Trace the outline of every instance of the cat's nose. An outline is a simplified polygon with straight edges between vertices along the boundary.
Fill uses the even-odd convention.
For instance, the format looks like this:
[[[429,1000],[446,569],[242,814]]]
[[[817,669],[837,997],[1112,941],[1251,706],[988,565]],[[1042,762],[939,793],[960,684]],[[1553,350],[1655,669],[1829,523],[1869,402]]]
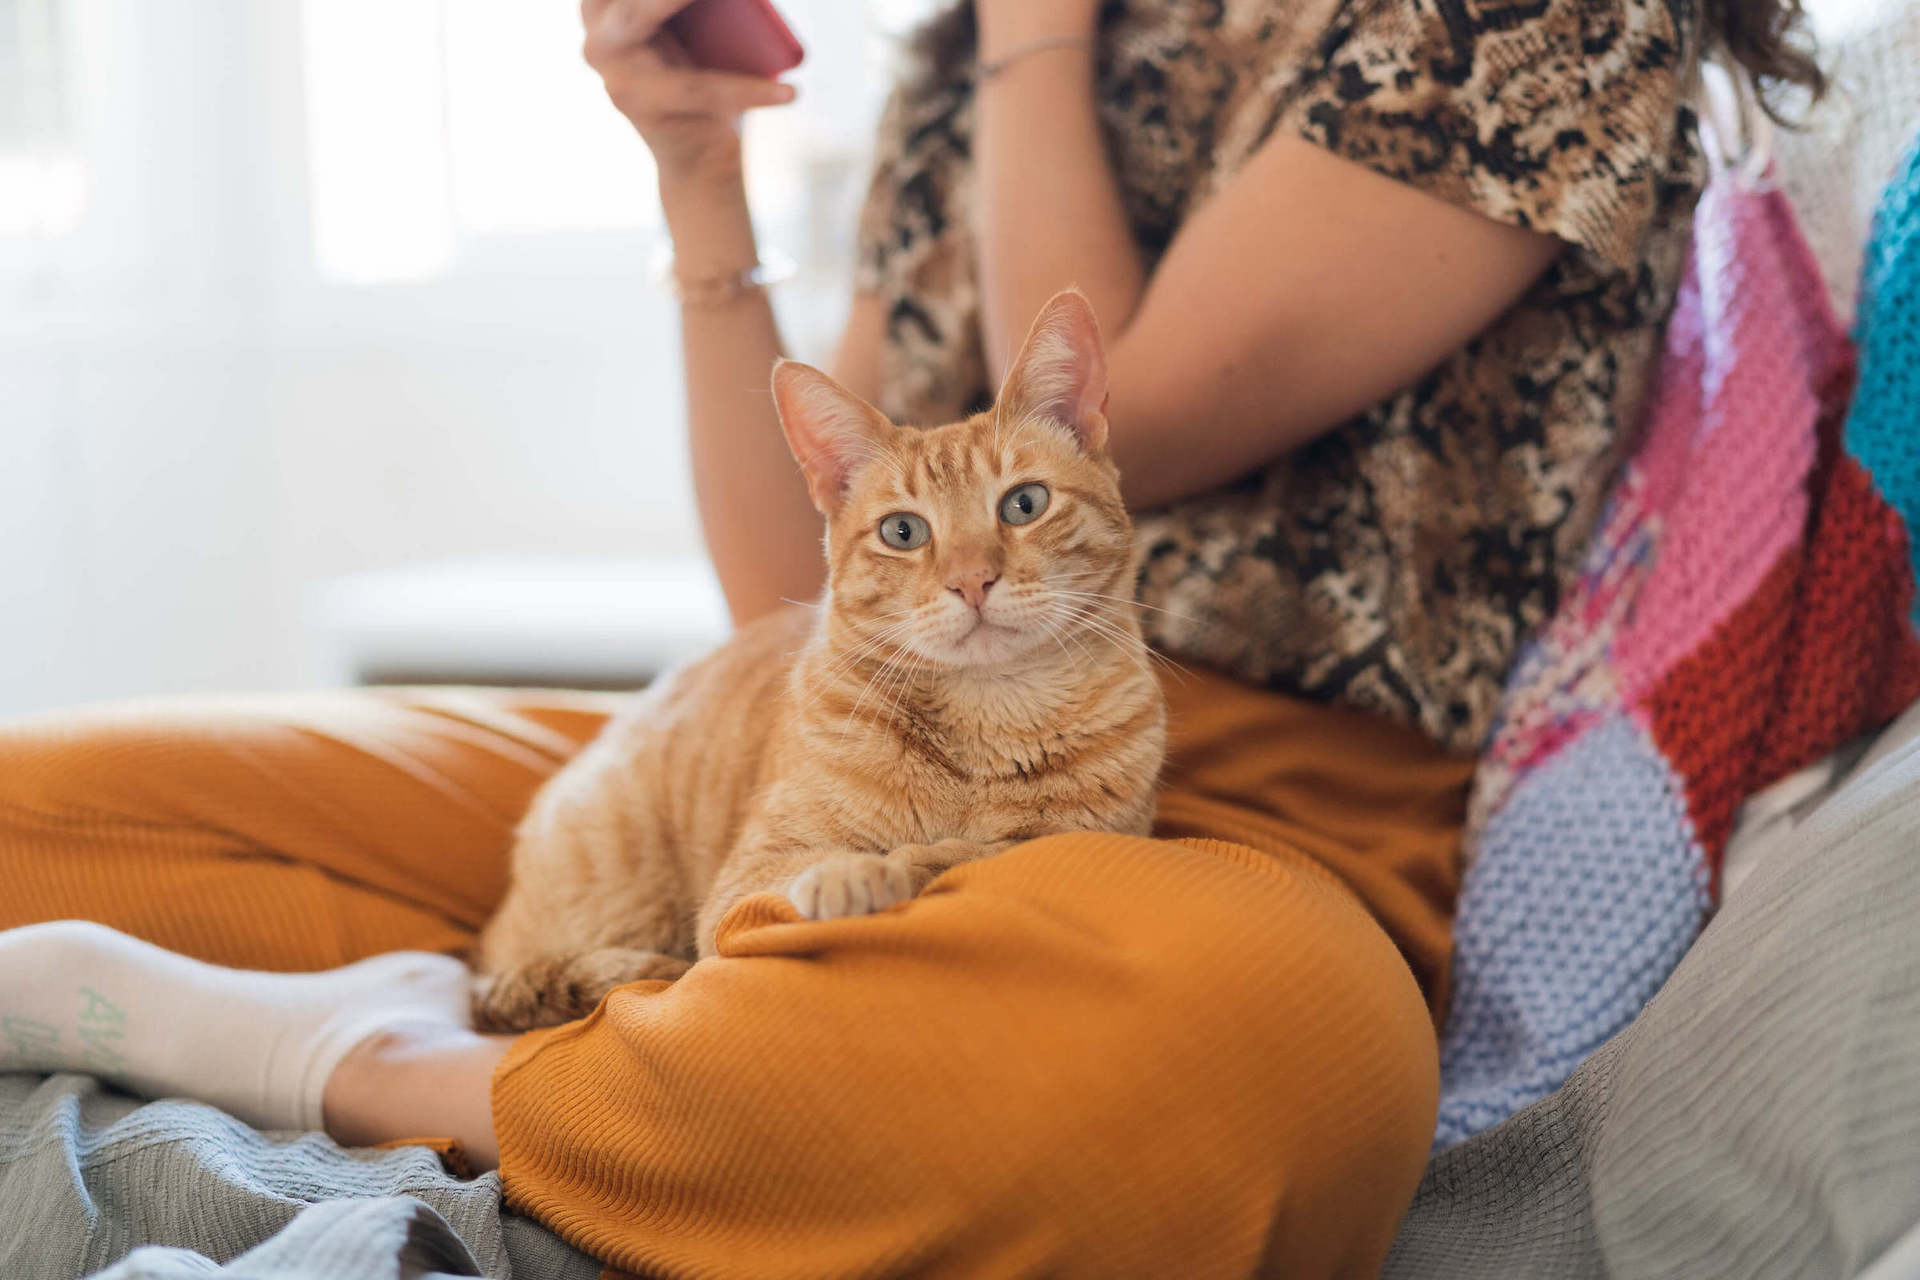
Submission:
[[[947,580],[947,588],[959,596],[968,606],[977,610],[982,607],[988,592],[997,580],[990,569],[981,568],[954,573]]]

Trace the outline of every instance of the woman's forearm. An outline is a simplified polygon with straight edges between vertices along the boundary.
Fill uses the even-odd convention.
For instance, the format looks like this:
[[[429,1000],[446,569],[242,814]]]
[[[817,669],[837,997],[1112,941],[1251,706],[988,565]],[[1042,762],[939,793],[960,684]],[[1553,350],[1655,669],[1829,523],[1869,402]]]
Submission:
[[[681,308],[683,355],[693,477],[704,537],[734,620],[739,624],[777,607],[783,598],[805,600],[816,595],[823,577],[819,546],[821,518],[811,505],[781,433],[769,388],[771,368],[783,349],[776,322],[764,290],[751,290],[725,302],[689,300]],[[757,262],[757,248],[738,166],[707,175],[662,181],[661,196],[675,248],[676,271],[684,282],[733,276]]]
[[[983,77],[977,88],[975,153],[983,337],[997,375],[1045,299],[1056,289],[1074,283],[1088,295],[1105,336],[1112,375],[1108,438],[1129,505],[1148,508],[1205,492],[1311,440],[1404,386],[1460,347],[1516,301],[1564,247],[1550,235],[1495,221],[1285,133],[1269,138],[1225,184],[1197,206],[1147,276],[1100,127],[1089,38],[1095,33],[1095,0],[975,0]]]
[[[665,24],[683,4],[678,0],[583,0],[584,57],[603,80],[609,99],[634,126],[653,153],[680,280],[697,286],[681,309],[692,466],[701,521],[710,553],[734,619],[739,623],[776,607],[782,597],[811,598],[822,580],[817,549],[820,527],[786,449],[771,397],[770,376],[781,346],[770,304],[757,289],[715,303],[696,283],[735,279],[758,261],[744,190],[739,127],[743,113],[793,102],[794,87],[760,76],[699,68]]]
[[[1109,338],[1123,330],[1141,299],[1146,273],[1108,156],[1097,113],[1091,48],[1063,45],[1022,53],[980,82],[976,104],[979,219],[984,338],[993,376],[999,377],[1046,299],[1071,284],[1086,294]],[[980,5],[980,61],[986,67],[1037,42],[1056,38],[1091,40],[1095,28],[1091,4],[1020,4]]]

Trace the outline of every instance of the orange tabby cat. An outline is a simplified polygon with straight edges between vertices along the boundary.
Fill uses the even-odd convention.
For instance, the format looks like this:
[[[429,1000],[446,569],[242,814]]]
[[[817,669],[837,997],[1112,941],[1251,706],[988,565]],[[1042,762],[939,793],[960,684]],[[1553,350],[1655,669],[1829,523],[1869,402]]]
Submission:
[[[513,1031],[580,1018],[622,982],[676,975],[712,950],[716,923],[745,894],[782,891],[805,918],[821,919],[879,911],[909,899],[942,870],[1042,834],[1075,830],[1147,832],[1164,744],[1164,709],[1131,602],[1137,560],[1106,444],[1106,368],[1092,312],[1080,294],[1055,296],[1037,319],[991,412],[936,429],[899,428],[821,371],[782,361],[772,378],[780,419],[816,505],[827,518],[828,591],[820,608],[786,610],[743,627],[722,649],[649,688],[540,791],[517,835],[509,893],[479,942],[475,1013],[482,1027]]]

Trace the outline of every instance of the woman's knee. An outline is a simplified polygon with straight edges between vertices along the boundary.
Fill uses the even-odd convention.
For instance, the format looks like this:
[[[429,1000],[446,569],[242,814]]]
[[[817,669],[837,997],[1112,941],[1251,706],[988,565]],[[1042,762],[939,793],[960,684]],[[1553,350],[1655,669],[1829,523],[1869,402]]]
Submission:
[[[1423,1165],[1437,1098],[1437,1057],[1430,1019],[1412,975],[1390,941],[1341,884],[1315,866],[1234,846],[1087,835],[1042,839],[948,875],[905,911],[832,929],[784,922],[776,903],[731,932],[730,954],[806,954],[822,964],[784,972],[815,989],[791,997],[865,1022],[865,1030],[816,1024],[817,1040],[838,1044],[833,1070],[852,1046],[882,1074],[941,1081],[940,1089],[902,1099],[886,1130],[929,1142],[913,1159],[978,1188],[986,1215],[1071,1241],[1072,1273],[1129,1274],[1128,1258],[1182,1259],[1182,1275],[1242,1274],[1273,1251],[1304,1275],[1383,1252]],[[782,1057],[810,1073],[815,1065],[790,1052]]]
[[[0,724],[0,809],[49,817],[77,815],[95,819],[122,817],[145,820],[153,816],[147,784],[156,772],[195,773],[195,750],[207,740],[221,738],[223,726],[212,715],[176,710],[168,700],[93,705],[38,714]]]
[[[61,799],[75,763],[72,738],[43,717],[0,722],[0,823],[26,810],[45,810]]]
[[[1125,1083],[1120,1089],[1084,1091],[1081,1129],[1117,1136],[1106,1154],[1126,1176],[1107,1186],[1069,1151],[1051,1153],[1064,1176],[1081,1176],[1088,1197],[1105,1196],[1112,1216],[1101,1230],[1148,1232],[1163,1246],[1219,1257],[1225,1274],[1242,1249],[1280,1263],[1287,1274],[1327,1274],[1376,1267],[1423,1169],[1437,1103],[1438,1063],[1431,1019],[1412,974],[1390,940],[1341,883],[1306,859],[1271,856],[1238,846],[1141,841],[1107,849],[1109,874],[1091,903],[1131,978],[1102,1013],[1110,1022],[1105,1069]]]

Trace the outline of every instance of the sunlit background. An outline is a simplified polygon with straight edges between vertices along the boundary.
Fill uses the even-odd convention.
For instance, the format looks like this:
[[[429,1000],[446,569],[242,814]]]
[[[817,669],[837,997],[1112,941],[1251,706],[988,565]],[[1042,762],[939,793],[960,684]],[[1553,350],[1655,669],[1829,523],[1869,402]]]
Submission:
[[[137,693],[301,685],[408,667],[394,652],[446,651],[455,676],[517,661],[467,633],[484,623],[523,648],[542,644],[547,615],[580,615],[605,598],[606,634],[577,626],[553,674],[612,678],[651,655],[619,653],[637,619],[661,612],[666,644],[700,644],[717,611],[701,570],[684,458],[675,308],[648,280],[661,225],[649,155],[581,62],[578,7],[566,0],[0,0],[0,714]],[[796,106],[756,117],[748,134],[754,206],[765,240],[804,266],[776,301],[797,351],[821,356],[842,310],[867,139],[899,32],[922,7],[910,1],[784,0],[781,7],[809,49]]]
[[[674,309],[647,278],[660,230],[649,157],[581,62],[574,0],[0,0],[0,715],[131,694],[285,687],[362,679],[452,678],[621,683],[711,641],[723,623],[699,550],[686,473]],[[822,357],[845,306],[852,231],[871,130],[898,38],[930,0],[778,0],[808,48],[797,106],[755,116],[748,134],[753,203],[765,240],[802,264],[775,300],[797,354]],[[1821,191],[1856,183],[1867,196],[1810,210],[1851,234],[1875,187],[1838,170],[1817,176]],[[1824,0],[1817,10],[1842,23],[1888,0]],[[1844,165],[1849,149],[1825,147],[1822,163]]]

